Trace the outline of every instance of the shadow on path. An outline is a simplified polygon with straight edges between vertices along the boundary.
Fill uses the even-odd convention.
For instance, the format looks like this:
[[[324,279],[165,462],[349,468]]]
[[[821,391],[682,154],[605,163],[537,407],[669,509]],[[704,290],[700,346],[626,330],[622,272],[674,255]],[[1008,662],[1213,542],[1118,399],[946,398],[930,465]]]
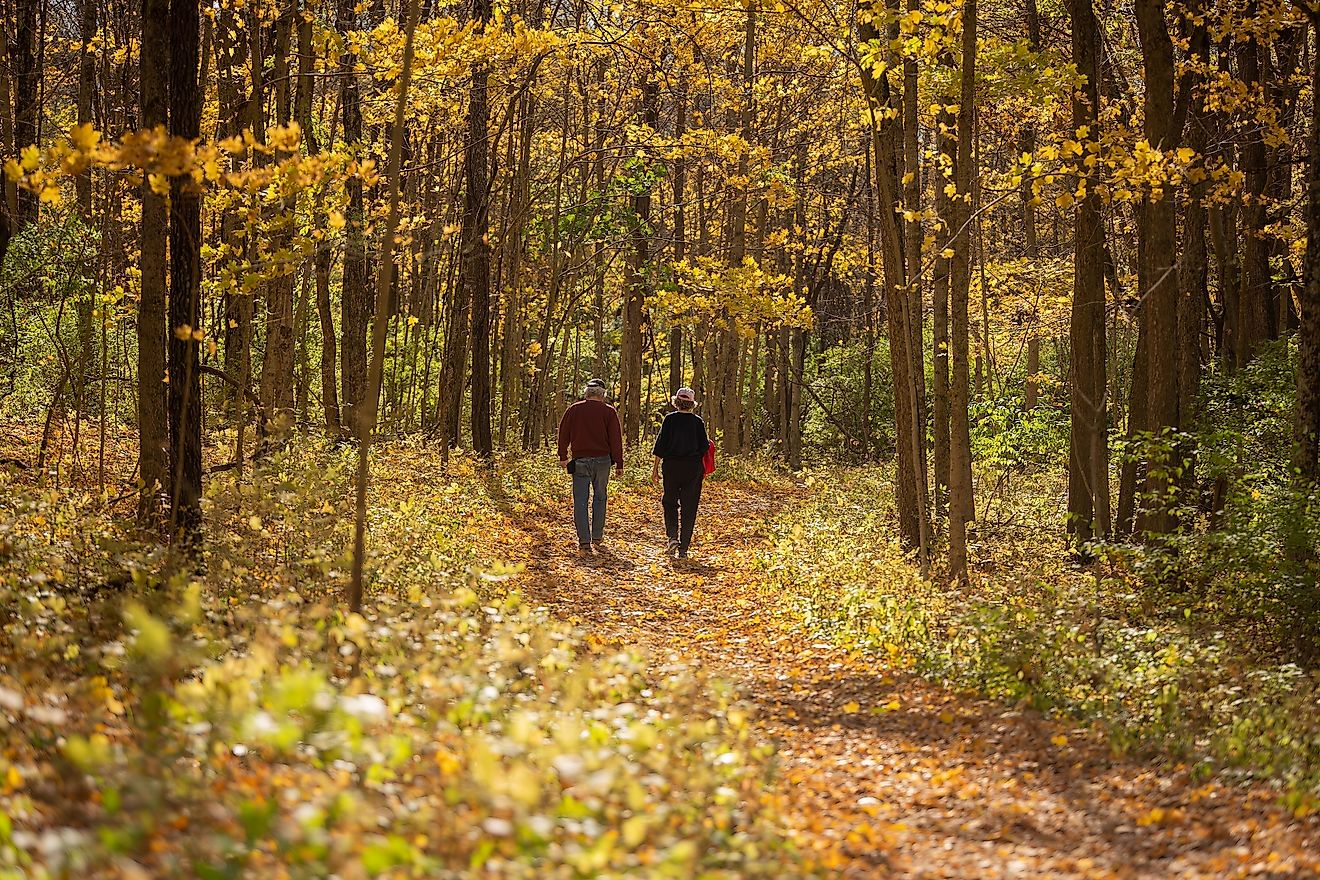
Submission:
[[[613,488],[605,552],[588,560],[577,559],[568,511],[544,504],[517,518],[536,547],[523,588],[530,599],[612,641],[697,664],[735,682],[755,711],[761,731],[778,745],[782,807],[794,832],[843,877],[1075,877],[1079,878],[1320,877],[1320,831],[1314,818],[1297,819],[1276,806],[1275,792],[1197,783],[1183,766],[1116,758],[1097,732],[1071,729],[1033,712],[956,692],[810,637],[779,599],[757,588],[756,555],[764,548],[768,522],[791,498],[716,482],[705,489],[692,560],[684,564],[666,558],[657,500],[630,487]]]

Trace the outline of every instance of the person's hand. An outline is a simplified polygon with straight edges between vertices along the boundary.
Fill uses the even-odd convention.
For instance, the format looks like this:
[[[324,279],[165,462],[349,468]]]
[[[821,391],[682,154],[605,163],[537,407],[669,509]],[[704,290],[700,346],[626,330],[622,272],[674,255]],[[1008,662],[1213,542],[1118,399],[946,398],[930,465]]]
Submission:
[[[660,474],[658,468],[653,468],[651,475],[651,481],[654,485],[658,486],[660,482]]]
[[[563,458],[565,459],[560,459],[560,465],[562,469],[567,469],[569,463],[569,459]]]
[[[624,472],[624,466],[621,462],[615,466],[616,476],[621,478]]]

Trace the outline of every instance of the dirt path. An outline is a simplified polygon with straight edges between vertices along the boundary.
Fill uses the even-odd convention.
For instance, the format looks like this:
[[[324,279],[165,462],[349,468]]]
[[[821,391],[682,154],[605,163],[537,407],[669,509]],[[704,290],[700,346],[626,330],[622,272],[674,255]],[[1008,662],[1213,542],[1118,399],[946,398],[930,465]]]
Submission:
[[[551,511],[528,527],[537,532],[539,550],[524,586],[530,597],[606,638],[689,660],[736,682],[756,710],[759,726],[780,747],[779,797],[793,832],[841,877],[1076,877],[1081,878],[1320,877],[1320,822],[1297,818],[1278,807],[1273,792],[1195,783],[1185,768],[1116,758],[1094,733],[1066,728],[1031,712],[959,694],[810,639],[772,596],[763,595],[751,582],[752,561],[778,500],[745,488],[708,486],[691,563],[678,570],[665,558],[656,499],[618,490],[612,500],[607,552],[589,563],[576,559],[567,512]]]

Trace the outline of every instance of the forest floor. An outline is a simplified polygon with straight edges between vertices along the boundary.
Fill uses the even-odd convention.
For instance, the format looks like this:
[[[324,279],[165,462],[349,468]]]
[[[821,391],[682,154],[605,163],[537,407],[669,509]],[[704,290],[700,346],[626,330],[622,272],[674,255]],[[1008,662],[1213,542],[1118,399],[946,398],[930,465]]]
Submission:
[[[960,693],[813,638],[785,602],[758,582],[758,548],[765,544],[768,520],[792,501],[781,487],[715,482],[707,485],[691,561],[674,564],[664,553],[659,506],[653,494],[621,486],[612,495],[605,551],[586,561],[576,556],[568,510],[542,505],[518,518],[534,549],[519,588],[531,599],[609,642],[688,662],[735,682],[752,708],[760,732],[778,747],[777,799],[794,837],[841,877],[1244,877],[1293,878],[1320,876],[1320,824],[1314,816],[1299,818],[1280,806],[1278,791],[1199,781],[1186,765],[1115,756],[1098,730],[1072,727],[1030,711]]]

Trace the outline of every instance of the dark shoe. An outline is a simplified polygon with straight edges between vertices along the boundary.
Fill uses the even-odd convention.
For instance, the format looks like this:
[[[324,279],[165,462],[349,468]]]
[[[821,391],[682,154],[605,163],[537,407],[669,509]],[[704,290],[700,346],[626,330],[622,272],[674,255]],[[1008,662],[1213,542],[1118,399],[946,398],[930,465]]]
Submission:
[[[587,544],[579,546],[578,556],[585,558],[590,558],[593,554],[591,545]]]
[[[676,558],[680,560],[687,560],[689,556],[688,550],[680,547],[677,550]]]
[[[669,538],[667,546],[667,555],[673,556],[679,551],[679,544],[678,540],[674,538]]]

